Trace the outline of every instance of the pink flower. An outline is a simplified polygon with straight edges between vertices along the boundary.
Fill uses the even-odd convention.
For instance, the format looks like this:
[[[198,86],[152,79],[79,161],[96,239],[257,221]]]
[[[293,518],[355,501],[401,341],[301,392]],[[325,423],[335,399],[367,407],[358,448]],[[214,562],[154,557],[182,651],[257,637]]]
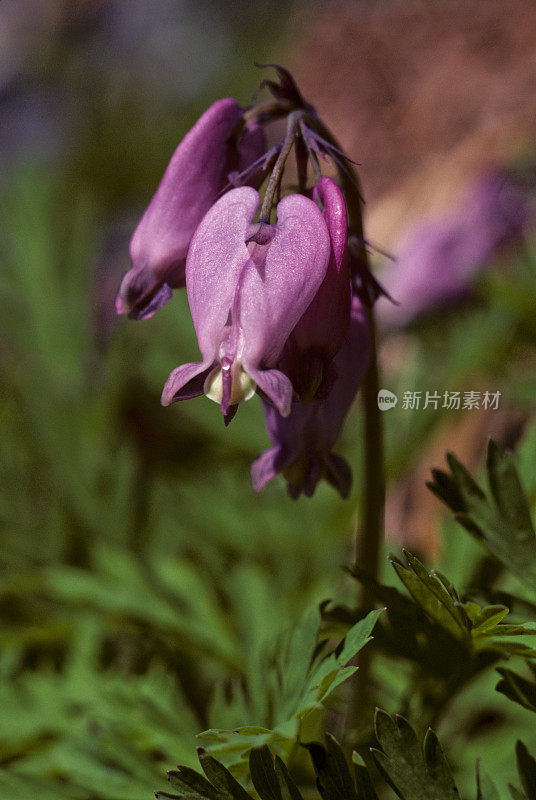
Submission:
[[[184,286],[185,278],[184,274],[187,251],[194,231],[205,214],[227,185],[229,173],[243,170],[258,159],[265,150],[265,137],[262,129],[254,125],[246,126],[237,145],[233,138],[242,118],[242,110],[235,100],[226,97],[210,106],[186,135],[175,151],[156,192],[135,231],[130,244],[131,269],[124,275],[116,300],[116,312],[137,319],[149,319],[171,296],[173,288]]]
[[[329,388],[330,379],[328,368],[344,342],[350,323],[350,304],[351,300],[347,245],[348,234],[346,205],[341,190],[330,177],[322,177],[315,186],[313,198],[322,203],[324,219],[330,236],[330,258],[324,279],[317,293],[297,324],[288,340],[282,362],[285,373],[291,378],[294,388],[302,401],[311,400],[319,390],[325,393]]]
[[[290,413],[293,389],[290,380],[276,366],[288,336],[315,295],[325,275],[330,253],[329,235],[322,215],[315,203],[302,195],[288,195],[277,205],[277,224],[263,227],[262,244],[250,239],[259,226],[253,223],[260,203],[258,192],[247,186],[229,191],[209,210],[193,236],[186,264],[186,284],[189,304],[202,358],[201,362],[182,365],[170,374],[162,395],[164,405],[204,393],[220,404],[227,423],[233,417],[239,402],[249,399],[257,389],[285,416]]]
[[[534,216],[529,199],[506,171],[496,170],[482,177],[472,185],[457,209],[446,215],[426,218],[410,235],[401,249],[395,264],[387,268],[380,277],[382,284],[398,305],[393,304],[382,298],[378,304],[378,319],[384,326],[395,327],[406,325],[421,315],[452,305],[470,295],[472,285],[485,266],[497,256],[504,247],[520,242]]]
[[[253,488],[259,492],[277,473],[282,473],[286,480],[290,497],[297,498],[302,492],[307,496],[312,496],[319,480],[324,478],[345,497],[349,495],[351,483],[351,471],[345,459],[332,451],[340,433],[346,415],[354,399],[365,373],[370,353],[370,335],[367,313],[357,297],[352,300],[350,328],[342,347],[334,360],[338,376],[327,398],[307,403],[294,402],[289,416],[283,419],[273,407],[265,403],[264,408],[267,431],[273,446],[261,454],[253,463],[251,469]]]

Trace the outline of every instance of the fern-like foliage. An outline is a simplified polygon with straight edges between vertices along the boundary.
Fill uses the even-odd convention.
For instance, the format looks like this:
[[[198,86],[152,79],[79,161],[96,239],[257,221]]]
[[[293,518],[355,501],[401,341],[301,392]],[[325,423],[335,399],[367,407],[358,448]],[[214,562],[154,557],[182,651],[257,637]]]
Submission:
[[[422,745],[410,724],[400,714],[393,718],[383,711],[376,710],[375,729],[379,747],[371,750],[375,764],[386,783],[400,800],[459,800],[460,794],[451,770],[438,739],[432,730],[428,729]],[[316,776],[316,786],[321,800],[377,800],[382,790],[374,784],[370,768],[356,752],[352,755],[353,771],[349,766],[342,749],[336,739],[328,733],[324,744],[313,742],[303,744],[309,753]],[[156,797],[171,800],[252,800],[253,795],[220,763],[203,748],[198,748],[197,753],[204,775],[189,767],[181,766],[166,773],[173,792],[156,791]],[[248,764],[249,780],[260,800],[303,800],[303,795],[293,780],[285,763],[278,755],[274,756],[267,745],[251,748]],[[518,771],[524,792],[509,785],[513,800],[536,800],[536,762],[522,742],[518,742],[516,748]],[[476,760],[476,800],[500,800],[499,792],[481,762]]]
[[[392,556],[391,562],[396,573],[414,600],[430,619],[455,638],[464,642],[469,650],[476,653],[481,650],[492,650],[504,655],[515,654],[530,657],[536,656],[536,650],[528,645],[510,640],[510,637],[523,637],[536,635],[536,629],[518,624],[509,624],[504,621],[509,612],[508,607],[501,605],[481,606],[473,601],[462,602],[458,593],[450,581],[443,574],[436,570],[429,572],[420,561],[405,550],[406,565]]]
[[[427,486],[454,512],[457,521],[492,553],[504,566],[532,589],[536,591],[536,535],[528,503],[516,468],[510,455],[503,453],[494,441],[490,441],[487,454],[486,469],[488,492],[481,487],[453,454],[446,454],[451,473],[436,469],[432,471],[433,479]]]
[[[198,736],[211,747],[211,752],[224,758],[227,764],[232,764],[235,770],[246,772],[245,756],[251,748],[264,744],[270,744],[283,754],[288,754],[299,734],[302,721],[329,698],[338,687],[356,672],[357,667],[349,663],[371,639],[371,634],[383,609],[373,611],[353,625],[348,631],[344,639],[336,648],[325,653],[323,648],[318,647],[321,628],[321,614],[317,607],[305,614],[274,659],[265,665],[264,688],[258,687],[258,698],[265,696],[270,708],[269,725],[261,726],[243,725],[231,730],[211,729]],[[241,702],[242,707],[248,709],[248,699],[242,695]]]

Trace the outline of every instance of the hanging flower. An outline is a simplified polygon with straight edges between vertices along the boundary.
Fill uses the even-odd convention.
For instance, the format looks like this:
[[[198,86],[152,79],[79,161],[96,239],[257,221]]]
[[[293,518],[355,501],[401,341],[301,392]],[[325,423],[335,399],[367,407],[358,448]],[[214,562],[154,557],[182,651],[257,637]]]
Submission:
[[[261,201],[258,192],[249,186],[229,191],[209,210],[193,236],[186,264],[186,284],[189,303],[202,357],[202,362],[181,365],[170,374],[162,395],[163,405],[204,394],[219,403],[227,423],[232,418],[240,402],[249,399],[257,389],[284,417],[290,413],[293,390],[291,380],[276,366],[289,335],[315,295],[325,275],[330,255],[330,239],[323,217],[316,204],[305,196],[293,194],[282,199],[277,206],[277,224],[261,226],[253,222]]]
[[[131,269],[124,275],[116,300],[116,312],[139,320],[151,317],[171,296],[173,288],[184,286],[186,257],[191,238],[199,222],[227,185],[228,174],[232,172],[240,173],[256,161],[266,149],[263,129],[254,124],[246,125],[237,144],[233,138],[242,118],[242,110],[236,101],[229,97],[217,101],[204,113],[180,143],[173,155],[156,192],[134,233],[130,245]]]
[[[346,205],[341,190],[330,177],[322,177],[317,183],[313,192],[313,199],[323,207],[323,215],[330,238],[330,258],[324,279],[317,293],[297,324],[288,340],[282,362],[283,366],[301,400],[306,401],[311,399],[319,392],[326,393],[333,378],[333,372],[327,373],[333,359],[340,349],[346,337],[350,322],[350,305],[351,301],[347,243],[348,238]]]
[[[468,297],[472,286],[484,267],[506,247],[520,242],[534,218],[534,212],[529,198],[506,170],[495,170],[479,178],[470,188],[457,209],[448,214],[427,218],[410,235],[401,249],[396,263],[386,269],[381,277],[382,282],[397,304],[389,303],[382,299],[378,304],[379,321],[386,327],[404,326],[420,316],[454,304]]]
[[[261,454],[253,463],[251,469],[252,483],[255,491],[259,491],[280,472],[285,477],[290,496],[295,499],[303,492],[308,497],[312,496],[319,480],[323,478],[338,490],[342,497],[348,497],[351,485],[351,470],[344,458],[332,451],[340,433],[345,418],[359,388],[365,373],[370,353],[370,336],[367,312],[356,296],[352,302],[350,328],[341,349],[333,361],[338,375],[329,394],[326,398],[307,403],[294,402],[289,416],[285,419],[271,406],[264,403],[265,419],[268,434],[273,446]]]

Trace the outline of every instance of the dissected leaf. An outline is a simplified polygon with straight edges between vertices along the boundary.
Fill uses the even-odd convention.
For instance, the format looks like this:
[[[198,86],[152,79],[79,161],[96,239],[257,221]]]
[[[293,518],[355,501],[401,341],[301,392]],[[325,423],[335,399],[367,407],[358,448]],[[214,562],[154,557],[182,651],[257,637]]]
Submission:
[[[508,784],[508,788],[513,799],[514,800],[527,800],[527,799],[526,795],[514,786],[512,784]]]
[[[483,768],[480,760],[477,760],[476,765],[477,795],[477,800],[500,800],[500,795],[495,785],[487,773]]]
[[[359,754],[354,751],[352,757],[356,779],[357,796],[358,800],[378,800],[378,796],[373,785],[369,772],[364,761]]]
[[[277,774],[275,770],[274,759],[268,747],[265,745],[260,747],[256,747],[251,750],[249,758],[249,764],[251,779],[254,786],[261,800],[282,800],[281,790]]]
[[[327,735],[326,740],[326,747],[316,742],[309,743],[304,745],[309,751],[317,777],[317,786],[323,800],[359,800],[354,783],[342,749],[334,737]]]
[[[282,800],[302,800],[301,794],[296,785],[290,776],[286,766],[282,759],[276,756],[274,762],[275,769],[281,790]]]
[[[447,461],[452,474],[439,470],[432,470],[433,480],[427,485],[454,513],[457,520],[476,538],[485,545],[504,566],[532,588],[536,588],[536,534],[531,517],[529,505],[516,469],[510,456],[502,452],[494,441],[490,441],[487,454],[486,469],[489,487],[489,495],[485,493],[462,464],[451,454],[447,454]]]
[[[372,753],[380,771],[399,797],[403,800],[457,800],[459,794],[440,746],[435,736],[421,749],[415,733],[407,721],[398,714],[394,720],[384,712],[378,709],[375,720],[376,735],[382,750],[373,749]]]
[[[429,573],[420,561],[404,550],[407,566],[391,556],[391,562],[398,576],[410,593],[415,601],[432,621],[436,623],[452,636],[466,644],[470,653],[490,649],[505,655],[514,654],[530,657],[536,656],[536,650],[520,642],[510,641],[504,637],[536,635],[536,630],[522,625],[503,623],[504,618],[508,615],[508,607],[497,605],[482,607],[474,601],[462,602],[457,592],[445,576],[436,571]]]
[[[529,754],[527,747],[520,740],[516,744],[516,755],[518,771],[524,791],[528,800],[536,800],[536,761],[533,756]]]
[[[511,670],[503,668],[497,668],[497,672],[501,675],[501,679],[497,684],[495,688],[511,700],[521,705],[527,709],[536,712],[536,681],[531,682]],[[536,670],[533,669],[536,678]]]
[[[357,668],[348,664],[371,639],[371,633],[383,609],[372,611],[352,626],[338,647],[326,654],[318,650],[321,621],[319,610],[315,608],[305,613],[297,627],[289,636],[287,646],[278,659],[274,658],[265,667],[264,681],[271,684],[272,693],[271,700],[275,721],[272,728],[260,726],[242,726],[232,730],[209,730],[200,734],[200,738],[210,744],[212,752],[223,758],[235,767],[244,766],[246,756],[250,749],[264,745],[270,745],[283,754],[288,753],[297,737],[301,721],[326,701],[336,688],[356,672]]]
[[[456,602],[445,588],[441,581],[434,574],[429,574],[420,561],[404,550],[408,566],[405,566],[393,556],[391,562],[395,571],[414,599],[428,615],[432,619],[452,634],[458,638],[465,636],[470,627],[470,622],[461,604]]]
[[[216,789],[220,797],[224,800],[250,800],[250,797],[246,791],[225,767],[219,762],[211,756],[202,748],[197,748],[198,757],[202,768],[207,778]]]
[[[185,800],[216,800],[220,800],[220,794],[212,785],[209,781],[193,769],[185,766],[181,766],[176,770],[171,770],[167,772],[168,780],[173,789],[176,789]]]

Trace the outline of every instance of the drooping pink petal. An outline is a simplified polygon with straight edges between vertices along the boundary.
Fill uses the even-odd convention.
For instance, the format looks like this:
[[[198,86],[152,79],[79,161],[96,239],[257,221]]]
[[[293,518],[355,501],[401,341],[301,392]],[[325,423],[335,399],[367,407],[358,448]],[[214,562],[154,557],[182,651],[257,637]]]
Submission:
[[[350,327],[346,338],[333,363],[338,373],[329,395],[324,399],[307,403],[293,402],[290,415],[285,419],[270,405],[263,403],[267,431],[273,446],[258,457],[253,463],[251,469],[253,488],[258,491],[279,472],[283,472],[291,498],[296,498],[303,492],[307,497],[312,495],[319,480],[323,477],[338,490],[342,497],[348,497],[351,481],[351,470],[343,458],[331,451],[339,436],[345,418],[365,374],[370,353],[370,333],[367,312],[357,297],[352,302]]]
[[[343,457],[336,453],[331,452],[326,455],[324,461],[325,473],[325,478],[330,485],[337,490],[343,499],[348,499],[351,490],[352,476],[352,472],[347,462]]]
[[[227,184],[227,174],[236,168],[243,170],[262,155],[265,147],[264,132],[256,126],[246,125],[238,144],[231,139],[242,117],[242,111],[237,102],[229,97],[215,102],[201,117],[180,143],[172,157],[156,192],[133,235],[130,246],[131,268],[124,277],[116,299],[116,311],[137,319],[147,318],[170,297],[172,288],[184,286],[186,257],[191,238],[199,222]]]
[[[367,310],[358,297],[352,298],[350,325],[347,336],[334,362],[337,372],[337,377],[333,389],[323,403],[323,417],[326,442],[330,450],[338,439],[345,418],[352,404],[365,375],[369,360],[371,347],[370,330]]]
[[[341,190],[330,177],[322,177],[314,188],[314,198],[321,201],[324,207],[323,215],[330,238],[330,257],[325,276],[314,298],[296,325],[287,343],[283,364],[299,396],[304,400],[311,400],[323,385],[330,362],[340,349],[348,331],[350,320],[350,279],[348,265],[347,238],[348,238],[346,205]]]
[[[277,411],[282,417],[286,417],[290,414],[293,394],[293,387],[288,377],[283,373],[277,369],[263,370],[250,367],[249,374],[256,384],[259,390],[267,397],[268,397]]]
[[[115,309],[117,314],[128,313],[130,318],[138,320],[148,319],[172,297],[172,291],[169,284],[156,282],[154,274],[147,270],[139,270],[131,269],[123,278],[120,288],[115,299]]]
[[[186,273],[188,299],[202,357],[213,360],[219,348],[232,306],[238,281],[244,266],[249,261],[249,251],[245,242],[248,228],[257,211],[260,200],[257,191],[250,187],[241,187],[228,192],[208,211],[193,236],[187,260]]]
[[[288,376],[275,367],[287,337],[322,282],[329,258],[329,235],[321,213],[313,202],[303,196],[291,195],[279,203],[277,225],[266,227],[260,243],[251,239],[251,233],[259,227],[253,224],[259,204],[259,195],[252,187],[242,187],[228,192],[208,211],[193,236],[187,259],[186,274],[188,300],[203,360],[196,375],[215,364],[215,371],[207,383],[206,394],[218,402],[226,419],[230,419],[230,410],[240,402],[251,397],[255,389],[272,403],[283,417],[290,413],[293,388]],[[164,402],[181,399],[190,387],[179,371],[164,393]]]
[[[330,237],[330,258],[324,279],[312,302],[299,321],[294,331],[294,337],[300,349],[304,351],[309,349],[323,355],[326,361],[330,361],[340,349],[348,331],[350,320],[350,283],[348,267],[347,241],[348,235],[346,206],[341,190],[331,178],[324,176],[316,184],[313,195],[315,200],[320,199],[324,207],[323,215]]]
[[[168,377],[162,393],[161,402],[163,406],[167,406],[179,400],[191,399],[203,394],[204,382],[209,372],[212,367],[212,363],[199,362],[195,363],[187,363],[180,366],[173,370]]]
[[[324,277],[329,259],[330,244],[327,229],[321,213],[315,203],[302,195],[289,195],[281,200],[277,208],[276,233],[268,245],[249,244],[251,258],[243,277],[240,291],[239,314],[245,342],[243,361],[246,370],[262,366],[268,368],[275,366],[287,338],[299,319],[314,297]]]
[[[293,453],[289,451],[284,451],[280,446],[275,446],[263,452],[253,463],[251,467],[251,472],[252,484],[254,491],[258,492],[262,490],[266,484],[278,474],[284,470],[293,459]]]

